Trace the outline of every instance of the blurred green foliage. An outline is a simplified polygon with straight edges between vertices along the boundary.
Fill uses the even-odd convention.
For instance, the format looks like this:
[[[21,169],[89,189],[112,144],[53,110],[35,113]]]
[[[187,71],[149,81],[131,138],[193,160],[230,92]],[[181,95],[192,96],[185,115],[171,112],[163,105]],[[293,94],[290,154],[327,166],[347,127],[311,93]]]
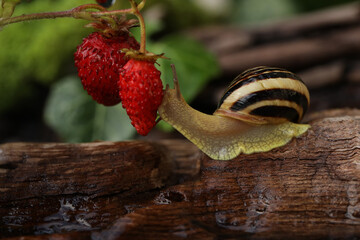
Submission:
[[[86,22],[78,20],[68,19],[57,19],[55,20],[44,20],[31,22],[19,23],[4,27],[0,34],[0,44],[1,48],[0,61],[0,113],[1,113],[32,97],[33,89],[35,84],[48,85],[55,80],[57,76],[64,72],[64,67],[66,67],[66,61],[70,60],[73,52],[81,38],[88,30],[82,27]],[[60,1],[43,0],[41,1],[34,1],[29,4],[19,4],[16,8],[14,15],[39,12],[67,10],[76,6],[81,2],[89,2],[83,1],[64,0]]]
[[[131,138],[134,134],[134,130],[127,115],[125,110],[121,106],[121,104],[110,107],[106,107],[93,101],[91,97],[86,94],[78,77],[74,75],[63,78],[52,86],[47,103],[45,107],[44,116],[47,123],[65,140],[69,142],[79,142],[99,140],[108,140],[112,141]]]
[[[9,111],[20,111],[24,102],[31,102],[38,92],[39,85],[43,88],[51,88],[45,108],[44,114],[46,122],[66,141],[76,142],[96,140],[119,140],[128,139],[134,136],[134,131],[126,114],[120,104],[114,107],[104,107],[94,102],[82,87],[73,65],[73,53],[80,42],[91,30],[82,27],[88,22],[67,18],[65,19],[47,20],[19,23],[4,27],[0,33],[0,115]],[[144,12],[148,36],[147,50],[156,53],[164,53],[170,60],[159,59],[158,69],[162,72],[162,80],[172,86],[172,73],[169,65],[173,62],[176,66],[182,91],[187,101],[191,101],[201,91],[203,87],[220,72],[215,57],[204,49],[201,44],[178,33],[183,30],[209,24],[230,24],[235,25],[260,24],[265,21],[280,19],[303,12],[349,2],[355,2],[355,0],[222,0],[148,0]],[[16,8],[14,16],[29,13],[67,10],[85,3],[95,3],[95,0],[24,0]],[[128,7],[128,0],[118,0],[113,9]],[[166,125],[160,124],[161,129],[170,129]],[[138,34],[135,29],[134,34],[138,39]]]

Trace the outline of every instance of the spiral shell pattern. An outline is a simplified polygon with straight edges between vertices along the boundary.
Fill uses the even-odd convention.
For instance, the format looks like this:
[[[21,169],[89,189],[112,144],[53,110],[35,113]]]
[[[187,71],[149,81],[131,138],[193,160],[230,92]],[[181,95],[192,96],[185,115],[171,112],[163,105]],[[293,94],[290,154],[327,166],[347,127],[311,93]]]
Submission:
[[[279,123],[288,121],[296,123],[301,121],[309,106],[310,100],[309,91],[301,79],[293,73],[284,69],[272,67],[261,66],[246,70],[235,78],[226,90],[219,103],[219,107],[214,114],[230,117],[256,124]]]

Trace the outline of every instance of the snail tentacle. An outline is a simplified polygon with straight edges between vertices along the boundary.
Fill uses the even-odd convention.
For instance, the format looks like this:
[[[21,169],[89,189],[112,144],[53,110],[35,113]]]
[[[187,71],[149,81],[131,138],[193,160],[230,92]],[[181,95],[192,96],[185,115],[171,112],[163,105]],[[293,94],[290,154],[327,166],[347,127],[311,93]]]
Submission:
[[[173,73],[173,77],[174,89],[175,89],[177,94],[176,95],[178,99],[181,99],[182,98],[182,94],[181,93],[178,79],[175,66],[174,64],[171,64],[171,66]]]

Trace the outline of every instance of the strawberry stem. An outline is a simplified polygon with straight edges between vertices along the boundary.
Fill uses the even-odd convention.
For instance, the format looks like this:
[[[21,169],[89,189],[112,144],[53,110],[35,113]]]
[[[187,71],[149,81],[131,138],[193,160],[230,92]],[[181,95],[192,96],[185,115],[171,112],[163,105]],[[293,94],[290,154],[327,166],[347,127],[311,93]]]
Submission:
[[[140,43],[140,47],[139,52],[142,53],[146,53],[146,36],[145,21],[140,11],[139,5],[133,0],[129,0],[132,7],[132,13],[138,18],[140,26],[140,36],[141,38]],[[147,0],[143,0],[140,4],[141,4],[141,8],[145,5],[145,1]]]

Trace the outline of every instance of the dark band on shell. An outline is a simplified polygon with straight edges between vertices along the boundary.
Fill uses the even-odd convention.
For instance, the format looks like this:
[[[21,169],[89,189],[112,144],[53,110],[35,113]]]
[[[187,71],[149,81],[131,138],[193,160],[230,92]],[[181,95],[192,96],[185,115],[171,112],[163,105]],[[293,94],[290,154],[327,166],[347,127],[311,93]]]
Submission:
[[[238,75],[230,85],[221,99],[218,107],[222,109],[227,109],[233,112],[238,112],[242,114],[247,114],[271,119],[282,119],[293,122],[300,122],[308,107],[310,99],[308,90],[300,78],[293,73],[281,68],[265,67],[258,67],[248,70]]]

